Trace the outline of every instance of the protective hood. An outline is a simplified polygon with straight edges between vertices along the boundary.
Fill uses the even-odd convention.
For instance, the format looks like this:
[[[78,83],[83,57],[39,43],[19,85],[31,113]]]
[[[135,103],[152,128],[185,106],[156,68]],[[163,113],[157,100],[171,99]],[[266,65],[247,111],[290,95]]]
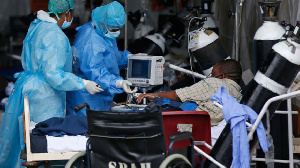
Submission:
[[[123,27],[125,23],[126,14],[122,5],[116,1],[114,1],[106,5],[95,8],[92,12],[92,22],[95,27],[96,25],[97,31],[102,37],[104,35],[106,31],[113,29],[117,29]]]

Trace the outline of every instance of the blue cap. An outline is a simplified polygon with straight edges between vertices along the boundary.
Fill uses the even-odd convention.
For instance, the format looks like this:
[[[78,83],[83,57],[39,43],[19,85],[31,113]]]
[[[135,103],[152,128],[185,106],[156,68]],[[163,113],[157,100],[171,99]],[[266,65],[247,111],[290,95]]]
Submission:
[[[92,12],[92,22],[96,27],[98,30],[98,32],[103,33],[100,35],[104,35],[106,31],[113,29],[118,29],[124,26],[125,22],[126,16],[123,6],[118,2],[116,1],[114,1],[106,5],[95,8]]]
[[[58,19],[60,19],[57,14],[57,13],[61,13],[67,11],[68,9],[72,9],[72,10],[74,9],[73,0],[49,0],[48,8],[50,12],[48,13],[54,13]]]

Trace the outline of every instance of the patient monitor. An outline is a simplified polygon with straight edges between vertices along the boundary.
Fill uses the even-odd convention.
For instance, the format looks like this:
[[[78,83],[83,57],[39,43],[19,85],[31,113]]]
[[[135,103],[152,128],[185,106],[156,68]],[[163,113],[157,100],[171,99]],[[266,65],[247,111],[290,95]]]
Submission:
[[[127,77],[127,80],[131,82],[133,86],[138,87],[141,91],[144,95],[145,94],[147,90],[151,90],[154,86],[163,84],[163,73],[165,60],[163,56],[150,56],[146,54],[136,54],[132,55],[129,55],[128,58]],[[130,99],[134,100],[139,94],[138,92],[128,96],[129,101]],[[146,97],[143,101],[144,106],[146,103]]]
[[[163,84],[163,73],[165,60],[163,56],[150,56],[146,54],[133,54],[135,55],[129,54],[128,57],[127,76],[127,80],[131,82],[133,86],[137,87],[145,94],[147,90],[153,89],[151,88],[155,86]],[[116,111],[125,111],[135,109],[143,110],[147,106],[146,103],[146,97],[143,101],[143,104],[133,104],[119,105],[115,105],[111,107],[111,110]],[[131,94],[128,94],[127,101],[132,100],[140,94],[141,93],[135,93]]]
[[[149,56],[145,54],[136,54],[134,55],[129,55],[128,58],[127,76],[127,80],[131,82],[133,86],[136,86],[140,88],[150,88],[156,85],[160,85],[163,84],[163,66],[165,62],[164,57],[162,56]]]

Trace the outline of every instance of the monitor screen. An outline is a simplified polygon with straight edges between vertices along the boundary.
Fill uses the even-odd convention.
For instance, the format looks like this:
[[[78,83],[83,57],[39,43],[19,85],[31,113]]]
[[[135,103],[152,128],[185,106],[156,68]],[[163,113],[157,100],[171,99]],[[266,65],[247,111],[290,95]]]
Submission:
[[[131,71],[128,75],[129,78],[150,78],[151,76],[151,60],[139,60],[131,59],[129,63],[131,67]]]

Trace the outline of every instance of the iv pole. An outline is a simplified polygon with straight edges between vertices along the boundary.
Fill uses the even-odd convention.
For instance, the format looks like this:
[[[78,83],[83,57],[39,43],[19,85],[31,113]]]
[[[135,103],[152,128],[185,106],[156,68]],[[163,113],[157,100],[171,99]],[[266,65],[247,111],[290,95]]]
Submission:
[[[244,0],[237,0],[236,5],[235,22],[235,57],[236,61],[240,61],[240,54],[239,50],[240,40],[240,29],[242,14],[242,9]]]
[[[125,26],[125,30],[124,45],[124,49],[127,50],[128,48],[128,19],[126,14]],[[128,11],[128,4],[127,0],[125,0],[125,12],[127,15]]]

